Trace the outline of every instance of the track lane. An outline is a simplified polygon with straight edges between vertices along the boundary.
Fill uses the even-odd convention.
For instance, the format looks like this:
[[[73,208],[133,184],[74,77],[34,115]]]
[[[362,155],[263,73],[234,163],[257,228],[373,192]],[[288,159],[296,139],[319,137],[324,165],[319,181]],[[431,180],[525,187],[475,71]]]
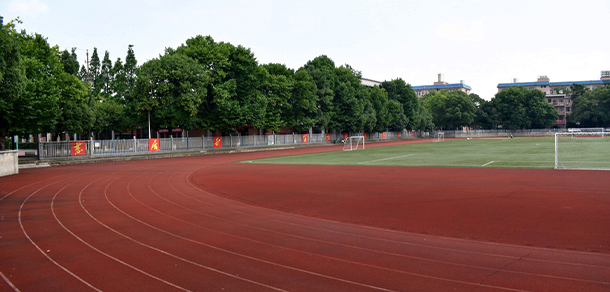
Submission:
[[[335,284],[336,280],[320,281],[317,276],[303,276],[292,268],[322,272],[338,279],[353,279],[397,291],[438,291],[451,288],[457,291],[472,291],[474,286],[478,291],[559,291],[577,287],[593,291],[608,291],[608,270],[610,266],[607,254],[482,241],[470,239],[412,233],[365,224],[327,218],[328,214],[308,214],[306,209],[287,209],[281,204],[271,205],[255,196],[235,197],[231,190],[235,185],[221,190],[213,180],[219,176],[208,176],[219,170],[228,178],[243,166],[226,164],[236,159],[219,156],[199,159],[170,159],[144,163],[122,163],[123,170],[115,182],[94,183],[82,193],[84,201],[73,200],[72,185],[58,193],[55,208],[57,218],[78,235],[89,239],[85,228],[93,222],[107,231],[94,230],[102,237],[118,239],[117,231],[138,240],[140,249],[146,244],[159,249],[141,253],[150,260],[144,263],[141,257],[130,255],[139,251],[133,244],[122,250],[97,240],[91,241],[99,248],[139,266],[162,273],[168,266],[162,263],[177,255],[183,258],[177,270],[183,273],[195,270],[189,277],[166,275],[182,286],[204,291],[213,290],[201,281],[192,279],[205,273],[194,267],[201,262],[212,263],[202,255],[201,242],[251,257],[254,262],[265,260],[272,265],[280,263],[286,267],[274,270],[253,262],[250,268],[241,268],[239,264],[246,261],[220,255],[210,256],[237,262],[233,264],[217,263],[225,270],[261,276],[252,280],[276,284],[290,291],[304,291],[304,286],[339,291],[353,291],[354,286]],[[156,228],[142,230],[142,223],[132,224],[113,207],[112,203],[135,218]],[[133,178],[133,172],[149,174],[133,181],[133,198],[126,197],[126,181]],[[256,290],[255,285],[234,284],[239,281],[218,277],[216,281],[227,284],[236,290],[246,287]],[[92,174],[110,173],[117,168],[104,165],[88,171]],[[3,215],[12,213],[9,201],[12,195],[0,201]],[[586,193],[591,200],[603,200],[602,194]],[[107,198],[100,196],[102,188],[108,189]],[[594,213],[602,215],[608,213],[599,207]],[[439,279],[433,279],[435,273],[445,274]],[[247,153],[238,158],[257,156]],[[148,267],[158,259],[160,264]],[[238,178],[237,183],[250,181]],[[145,205],[134,203],[136,198]],[[276,195],[280,202],[286,198]],[[100,222],[115,230],[110,231]],[[167,250],[171,255],[165,254],[160,250]],[[454,276],[458,281],[448,282]],[[184,259],[194,264],[185,264]],[[73,170],[82,168],[66,167]],[[0,263],[0,271],[5,271]]]

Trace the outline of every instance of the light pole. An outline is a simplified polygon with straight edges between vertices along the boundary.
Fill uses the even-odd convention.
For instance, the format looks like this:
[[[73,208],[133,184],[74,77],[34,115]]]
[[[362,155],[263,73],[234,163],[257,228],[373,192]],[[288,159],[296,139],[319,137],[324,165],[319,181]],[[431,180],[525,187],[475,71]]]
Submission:
[[[150,110],[148,110],[148,134],[150,140],[151,138],[151,134],[150,119]]]

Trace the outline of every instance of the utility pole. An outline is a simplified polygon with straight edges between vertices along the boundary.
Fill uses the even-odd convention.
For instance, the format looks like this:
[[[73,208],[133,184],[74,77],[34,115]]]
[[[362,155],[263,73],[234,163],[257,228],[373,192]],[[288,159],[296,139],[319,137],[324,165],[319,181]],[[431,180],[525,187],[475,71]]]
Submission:
[[[91,88],[90,76],[89,67],[90,69],[89,62],[89,57],[88,50],[87,48],[86,55],[86,61],[87,67],[86,65],[87,73],[87,82]]]

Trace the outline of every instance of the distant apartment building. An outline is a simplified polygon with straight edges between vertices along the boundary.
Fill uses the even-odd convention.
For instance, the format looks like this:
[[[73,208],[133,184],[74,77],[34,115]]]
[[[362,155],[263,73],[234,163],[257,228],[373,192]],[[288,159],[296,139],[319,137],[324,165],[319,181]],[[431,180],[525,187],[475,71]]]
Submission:
[[[449,84],[443,80],[444,76],[442,73],[438,75],[438,81],[433,83],[433,85],[427,85],[411,86],[414,91],[418,97],[422,97],[426,94],[430,92],[443,90],[452,91],[456,90],[465,92],[465,93],[469,94],[471,90],[471,87],[465,84],[463,80],[460,81],[460,83],[455,83]],[[368,87],[381,86],[381,82],[377,81],[371,79],[361,78],[361,84]]]
[[[551,82],[549,77],[545,75],[538,76],[537,81],[535,82],[519,82],[516,78],[510,83],[500,83],[497,87],[499,92],[514,87],[522,87],[531,90],[537,89],[545,93],[547,102],[553,105],[557,109],[559,114],[558,119],[555,124],[556,127],[565,128],[566,126],[566,116],[572,112],[572,101],[569,95],[564,91],[569,88],[574,84],[580,84],[589,89],[592,90],[598,87],[610,85],[610,71],[602,71],[600,80],[577,81]]]
[[[413,91],[414,90],[418,97],[422,97],[429,92],[445,90],[448,91],[461,91],[466,93],[470,95],[471,87],[465,84],[463,79],[458,83],[448,83],[444,81],[444,74],[440,73],[438,76],[438,80],[431,85],[424,85],[412,86]]]

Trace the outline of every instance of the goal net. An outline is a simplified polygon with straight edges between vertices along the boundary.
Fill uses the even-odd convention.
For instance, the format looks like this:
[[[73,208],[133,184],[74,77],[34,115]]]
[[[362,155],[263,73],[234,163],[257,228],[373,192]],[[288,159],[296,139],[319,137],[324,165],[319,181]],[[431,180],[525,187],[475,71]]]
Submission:
[[[357,150],[361,150],[365,148],[365,142],[364,136],[350,136],[348,139],[344,140],[344,144],[343,149],[345,151]]]
[[[559,133],[555,133],[555,169],[579,169],[602,170],[610,170],[610,139],[605,132],[583,132],[573,131],[575,132]]]
[[[436,132],[434,135],[433,142],[440,142],[444,141],[444,132]]]

